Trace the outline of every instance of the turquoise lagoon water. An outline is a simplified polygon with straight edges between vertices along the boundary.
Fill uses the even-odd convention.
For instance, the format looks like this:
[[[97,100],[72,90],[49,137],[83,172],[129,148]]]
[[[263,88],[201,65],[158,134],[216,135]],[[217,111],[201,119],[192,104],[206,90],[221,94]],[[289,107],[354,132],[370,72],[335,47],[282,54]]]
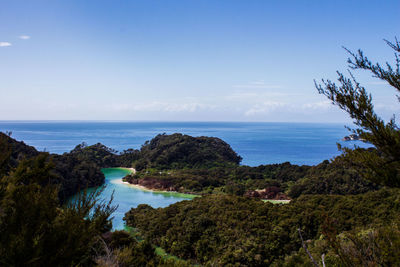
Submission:
[[[147,204],[155,208],[168,206],[179,201],[191,199],[195,196],[191,195],[183,194],[172,192],[156,192],[146,191],[136,188],[131,185],[122,182],[122,178],[131,172],[131,170],[119,168],[106,168],[101,170],[104,174],[106,179],[105,188],[101,195],[101,199],[108,201],[114,192],[114,196],[113,204],[118,206],[117,210],[113,214],[113,229],[123,229],[124,225],[123,218],[126,212],[130,210],[131,207],[136,207],[140,204]]]

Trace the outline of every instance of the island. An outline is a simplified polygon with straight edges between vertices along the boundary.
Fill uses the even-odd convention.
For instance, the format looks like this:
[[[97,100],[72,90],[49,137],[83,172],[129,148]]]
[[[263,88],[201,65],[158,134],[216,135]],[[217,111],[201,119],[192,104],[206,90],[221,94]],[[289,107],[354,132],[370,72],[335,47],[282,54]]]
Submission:
[[[342,141],[366,141],[359,136],[360,135],[355,134],[351,134],[348,136],[343,137]]]

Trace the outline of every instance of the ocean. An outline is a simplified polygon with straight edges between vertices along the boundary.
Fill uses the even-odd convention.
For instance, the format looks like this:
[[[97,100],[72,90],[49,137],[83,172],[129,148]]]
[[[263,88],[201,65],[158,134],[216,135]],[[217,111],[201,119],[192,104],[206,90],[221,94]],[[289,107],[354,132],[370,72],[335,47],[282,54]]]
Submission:
[[[358,145],[364,147],[370,146],[359,141],[352,141],[344,142],[340,140],[345,136],[350,134],[343,124],[315,123],[259,123],[237,122],[116,122],[82,121],[78,122],[62,121],[58,122],[52,121],[0,121],[0,132],[11,131],[13,137],[37,148],[38,150],[61,154],[70,151],[77,145],[84,142],[90,145],[99,142],[118,151],[122,151],[129,148],[139,149],[144,142],[159,134],[165,133],[169,134],[180,133],[196,136],[210,136],[220,138],[228,143],[243,158],[242,165],[257,166],[261,164],[267,164],[287,162],[302,165],[315,165],[327,159],[331,159],[341,153],[337,148],[337,143],[348,146]]]

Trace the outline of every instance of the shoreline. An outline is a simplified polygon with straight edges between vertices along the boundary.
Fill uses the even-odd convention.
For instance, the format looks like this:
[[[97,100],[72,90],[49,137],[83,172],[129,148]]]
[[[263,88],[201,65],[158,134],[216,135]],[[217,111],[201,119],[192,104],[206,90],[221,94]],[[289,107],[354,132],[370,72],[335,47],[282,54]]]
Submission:
[[[136,184],[132,184],[128,182],[123,181],[122,178],[120,178],[116,179],[110,180],[111,183],[125,185],[141,191],[153,193],[157,194],[161,194],[174,196],[191,199],[198,197],[201,195],[182,193],[176,191],[172,191],[158,190],[147,188],[147,187]],[[136,171],[134,168],[118,167],[113,167],[116,169],[120,169],[129,170],[132,174],[136,173]]]
[[[171,195],[177,196],[185,198],[192,199],[196,197],[198,197],[201,195],[190,194],[186,193],[182,193],[175,191],[170,191],[151,189],[141,185],[135,184],[131,184],[122,180],[123,179],[115,179],[118,180],[116,183],[125,185],[136,189],[142,191],[158,194]]]
[[[131,167],[132,168],[124,167],[113,167],[111,168],[121,169],[128,170],[132,173],[135,174],[136,173],[136,169],[135,169]]]
[[[121,179],[121,183],[134,188],[139,189],[143,191],[153,192],[166,193],[170,193],[172,192],[179,193],[175,191],[169,191],[161,190],[151,189],[141,185],[137,184],[132,184],[128,182],[126,182]]]
[[[196,197],[200,197],[201,195],[186,193],[182,193],[175,191],[168,191],[155,189],[151,189],[147,187],[137,184],[132,184],[128,182],[123,181],[122,178],[120,178],[116,179],[110,180],[111,183],[123,185],[142,191],[147,192],[158,194],[170,195],[172,196],[174,195],[178,197],[189,198],[187,199],[192,199]],[[268,202],[274,204],[286,204],[290,203],[291,200],[286,200],[288,199],[282,200],[264,199],[260,199],[264,202]],[[127,170],[134,174],[136,173],[136,169],[132,168],[124,167],[113,167],[107,169],[120,169]]]

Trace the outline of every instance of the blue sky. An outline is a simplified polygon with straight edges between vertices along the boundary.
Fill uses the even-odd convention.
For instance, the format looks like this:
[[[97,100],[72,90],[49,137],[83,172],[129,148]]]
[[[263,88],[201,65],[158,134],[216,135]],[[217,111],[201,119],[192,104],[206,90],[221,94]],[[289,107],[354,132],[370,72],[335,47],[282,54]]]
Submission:
[[[400,37],[400,1],[241,1],[235,0],[189,1],[74,1],[36,1],[0,0],[0,120],[148,120],[171,121],[283,121],[306,122],[347,122],[347,116],[316,92],[313,80],[324,78],[336,79],[336,70],[345,71],[347,55],[342,46],[355,50],[361,47],[372,60],[393,62],[393,53],[382,40]],[[376,109],[386,118],[400,111],[392,88],[362,72],[355,72],[356,76],[374,96]]]

